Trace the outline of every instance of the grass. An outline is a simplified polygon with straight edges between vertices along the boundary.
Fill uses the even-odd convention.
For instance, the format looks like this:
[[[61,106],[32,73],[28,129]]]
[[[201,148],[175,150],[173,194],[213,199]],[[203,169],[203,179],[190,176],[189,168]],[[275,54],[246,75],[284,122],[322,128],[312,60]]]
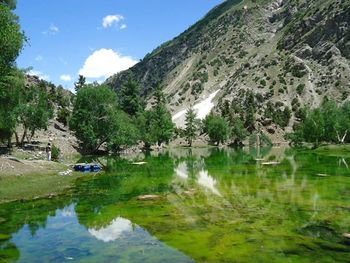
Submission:
[[[65,192],[65,191],[73,186],[77,178],[81,177],[84,174],[78,173],[73,173],[69,176],[62,176],[58,174],[58,171],[56,172],[51,171],[47,174],[42,172],[26,174],[21,176],[0,176],[0,203],[4,203],[9,202],[20,200],[27,200],[40,198],[59,195]]]

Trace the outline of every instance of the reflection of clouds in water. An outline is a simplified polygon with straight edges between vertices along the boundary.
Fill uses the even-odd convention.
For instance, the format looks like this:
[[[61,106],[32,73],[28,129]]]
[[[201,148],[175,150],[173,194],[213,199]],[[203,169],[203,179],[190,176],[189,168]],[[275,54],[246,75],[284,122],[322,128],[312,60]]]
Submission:
[[[176,175],[184,179],[188,179],[188,175],[187,166],[185,162],[181,162],[183,163],[180,163],[176,169],[175,168]]]
[[[121,237],[122,234],[126,232],[131,232],[133,231],[132,222],[126,219],[119,217],[118,218],[113,220],[110,225],[104,228],[98,229],[88,229],[89,233],[99,240],[100,240],[107,243],[108,242],[114,241]]]
[[[211,191],[215,194],[219,196],[221,196],[220,192],[219,192],[215,186],[216,184],[216,180],[211,177],[208,173],[208,171],[203,170],[199,172],[199,174],[198,183]]]

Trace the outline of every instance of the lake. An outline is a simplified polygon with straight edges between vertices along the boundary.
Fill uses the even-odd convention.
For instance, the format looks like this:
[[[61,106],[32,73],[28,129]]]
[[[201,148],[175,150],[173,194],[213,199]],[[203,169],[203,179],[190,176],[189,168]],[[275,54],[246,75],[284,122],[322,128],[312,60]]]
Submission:
[[[350,232],[350,157],[279,148],[238,150],[209,148],[183,149],[179,148],[151,154],[135,156],[134,160],[115,157],[102,157],[90,158],[104,165],[105,172],[97,175],[88,174],[77,181],[75,187],[58,197],[9,203],[0,205],[0,262],[218,262],[350,262],[350,240],[342,235]]]

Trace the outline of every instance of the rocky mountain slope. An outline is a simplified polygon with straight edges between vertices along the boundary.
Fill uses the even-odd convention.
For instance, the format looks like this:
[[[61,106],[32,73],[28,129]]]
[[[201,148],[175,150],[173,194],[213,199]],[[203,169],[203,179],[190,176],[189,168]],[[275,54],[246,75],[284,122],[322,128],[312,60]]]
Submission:
[[[185,109],[191,104],[196,104],[220,89],[214,100],[217,111],[226,107],[234,107],[239,112],[247,112],[249,107],[253,108],[256,120],[255,127],[274,134],[279,129],[281,133],[290,130],[298,115],[299,109],[304,106],[316,107],[326,95],[340,102],[350,99],[350,0],[228,0],[212,10],[201,20],[177,37],[159,47],[130,69],[108,79],[106,83],[118,92],[128,75],[132,73],[141,86],[144,96],[150,99],[154,85],[160,81],[164,88],[171,111],[175,114]],[[283,124],[275,117],[283,114],[290,115],[288,123]]]

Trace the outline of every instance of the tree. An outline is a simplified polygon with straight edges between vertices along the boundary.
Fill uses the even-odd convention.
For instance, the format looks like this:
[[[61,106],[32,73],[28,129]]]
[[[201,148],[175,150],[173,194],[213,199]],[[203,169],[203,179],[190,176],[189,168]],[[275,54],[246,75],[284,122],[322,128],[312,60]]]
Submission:
[[[0,80],[0,140],[6,140],[9,147],[11,146],[11,138],[16,126],[16,112],[15,110],[19,102],[19,96],[21,88],[24,86],[24,82],[23,73],[16,69],[15,65],[15,61],[23,47],[23,45],[25,38],[23,33],[20,29],[17,16],[10,11],[16,7],[16,1],[12,0],[1,0],[0,4]]]
[[[140,95],[140,89],[138,83],[133,79],[131,75],[130,75],[128,79],[123,85],[121,89],[118,98],[119,96],[119,104],[122,110],[129,114],[129,115],[134,116],[138,113],[144,110],[144,103]]]
[[[114,133],[114,128],[116,127],[115,120],[116,120],[115,111],[117,110],[116,95],[112,90],[104,86],[96,87],[88,84],[84,89],[79,89],[77,93],[73,111],[70,123],[70,128],[75,132],[76,136],[80,141],[82,150],[87,153],[95,153],[103,143],[110,141]]]
[[[236,117],[234,117],[230,122],[231,132],[231,136],[233,140],[233,144],[236,146],[238,146],[243,145],[243,141],[248,135],[248,131],[244,128],[244,124],[240,118]]]
[[[314,146],[317,147],[321,141],[325,133],[324,126],[324,121],[322,113],[320,109],[315,109],[311,111],[310,111],[307,116],[303,124],[303,135],[306,142],[310,142],[314,143]]]
[[[22,49],[25,38],[23,33],[20,29],[18,21],[18,17],[10,10],[9,6],[14,7],[10,1],[1,1],[0,8],[0,62],[0,76],[4,76],[8,74],[14,67],[14,63],[19,54]]]
[[[223,143],[228,139],[229,133],[229,128],[227,123],[224,118],[220,117],[211,117],[207,122],[206,126],[207,125],[206,129],[208,132],[209,137],[211,141],[217,145],[221,144],[219,143]]]
[[[139,131],[131,118],[124,112],[120,110],[114,111],[114,119],[112,123],[114,126],[113,131],[114,129],[113,135],[108,142],[108,148],[113,151],[116,152],[120,151],[123,147],[128,147],[136,144],[140,137]]]
[[[17,107],[19,102],[21,91],[24,85],[24,77],[23,73],[17,70],[13,69],[7,75],[3,76],[0,75],[0,140],[5,141],[6,139],[8,147],[11,147],[11,137],[15,131],[17,119]]]
[[[82,75],[79,75],[78,81],[75,84],[74,82],[76,94],[79,90],[80,89],[85,86],[86,82],[86,78]]]
[[[138,129],[140,134],[140,138],[144,143],[144,145],[145,149],[149,149],[153,143],[154,144],[157,140],[154,133],[152,125],[154,117],[153,111],[149,110],[138,114],[136,118],[136,121]]]
[[[36,131],[40,129],[47,129],[48,121],[51,116],[52,118],[52,110],[48,103],[48,99],[45,85],[42,82],[42,85],[36,86],[32,86],[22,92],[20,102],[16,109],[17,113],[17,118],[18,124],[22,124],[24,131],[20,141],[19,141],[17,133],[16,136],[17,140],[17,144],[22,146],[26,137],[29,143],[32,139]]]
[[[168,143],[173,135],[174,129],[174,124],[173,124],[170,112],[167,109],[165,105],[165,97],[160,85],[158,83],[154,97],[155,97],[155,106],[151,109],[152,113],[151,128],[152,137],[155,138],[159,146],[164,142]]]
[[[0,0],[0,5],[2,4],[7,6],[7,7],[11,9],[15,9],[16,7],[17,1],[15,0]]]
[[[196,117],[196,113],[194,110],[192,106],[189,106],[191,107],[187,110],[185,120],[185,135],[186,139],[189,144],[190,148],[192,145],[192,143],[195,138],[196,137],[199,126],[199,121]]]

